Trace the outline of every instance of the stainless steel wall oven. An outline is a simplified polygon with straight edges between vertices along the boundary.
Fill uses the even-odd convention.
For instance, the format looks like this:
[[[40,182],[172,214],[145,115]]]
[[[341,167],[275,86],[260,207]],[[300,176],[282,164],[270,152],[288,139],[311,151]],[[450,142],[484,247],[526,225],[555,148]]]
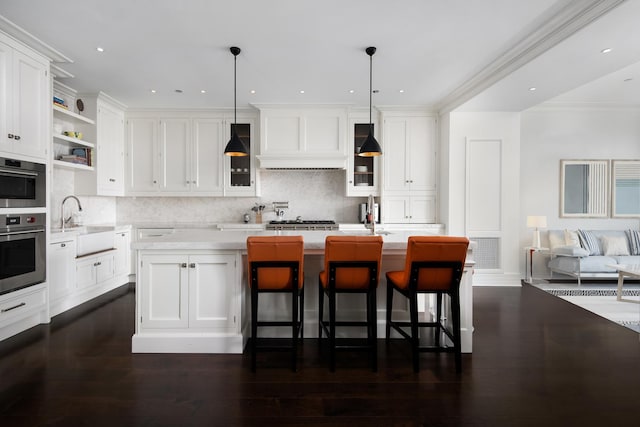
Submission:
[[[37,213],[33,214],[0,214],[0,295],[42,282],[46,280],[46,246],[45,233],[46,213]]]
[[[46,207],[46,168],[44,164],[6,158],[0,157],[0,208],[27,208]]]

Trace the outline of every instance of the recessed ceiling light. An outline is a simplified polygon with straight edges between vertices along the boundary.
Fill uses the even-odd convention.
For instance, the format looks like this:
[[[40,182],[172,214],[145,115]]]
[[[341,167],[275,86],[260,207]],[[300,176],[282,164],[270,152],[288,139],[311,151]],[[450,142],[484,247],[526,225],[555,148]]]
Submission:
[[[306,92],[304,90],[300,90],[299,92],[300,94],[304,94]]]
[[[206,89],[205,91],[204,89],[200,91],[202,93],[200,94],[205,94],[206,93]]]
[[[603,54],[609,53],[613,50],[610,48],[604,48],[606,49],[602,49],[601,52]]]
[[[355,90],[351,89],[350,91],[349,89],[349,93],[355,93]]]
[[[531,91],[535,91],[538,89],[535,87],[531,87],[527,90]]]
[[[95,49],[99,52],[104,52],[104,49],[102,47],[98,47]]]
[[[251,90],[250,92],[251,94],[255,94],[257,92],[255,90]]]
[[[156,90],[155,89],[151,89],[150,92],[152,93],[156,93]]]
[[[400,89],[399,92],[400,93],[404,93],[404,89]]]

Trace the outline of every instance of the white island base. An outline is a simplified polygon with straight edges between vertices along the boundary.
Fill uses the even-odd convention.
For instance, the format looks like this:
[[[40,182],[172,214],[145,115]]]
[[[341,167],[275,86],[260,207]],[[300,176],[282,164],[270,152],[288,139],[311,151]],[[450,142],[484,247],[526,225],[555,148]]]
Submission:
[[[137,256],[136,326],[132,341],[132,353],[242,353],[250,334],[249,309],[250,300],[246,278],[246,238],[250,235],[302,235],[305,242],[304,272],[305,276],[304,338],[318,337],[318,301],[317,278],[322,267],[325,237],[330,234],[349,234],[338,231],[285,232],[281,231],[216,231],[210,230],[182,230],[169,235],[134,243]],[[381,278],[377,293],[378,338],[384,338],[386,311],[386,290],[385,271],[404,269],[407,237],[417,233],[398,232],[384,236]],[[472,275],[473,263],[470,250],[460,290],[462,353],[472,352]],[[259,312],[261,320],[281,320],[290,318],[290,297],[276,294],[260,295]],[[346,319],[364,319],[366,314],[364,300],[356,295],[339,295],[338,315]],[[394,319],[409,319],[408,304],[405,298],[394,298]],[[420,316],[431,316],[435,311],[435,300],[427,295],[420,299]],[[289,328],[261,328],[260,337],[288,337],[290,332]],[[354,337],[364,336],[364,330],[345,328],[338,331]],[[443,304],[444,316],[448,316],[448,304]]]

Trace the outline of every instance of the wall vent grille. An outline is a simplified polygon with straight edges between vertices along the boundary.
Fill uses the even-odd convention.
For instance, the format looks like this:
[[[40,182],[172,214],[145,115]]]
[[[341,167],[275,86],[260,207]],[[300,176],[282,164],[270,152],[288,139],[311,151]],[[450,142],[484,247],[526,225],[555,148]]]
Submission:
[[[500,262],[500,238],[494,237],[487,238],[483,237],[476,238],[470,237],[470,240],[477,242],[477,247],[474,251],[475,269],[498,269],[501,267]]]

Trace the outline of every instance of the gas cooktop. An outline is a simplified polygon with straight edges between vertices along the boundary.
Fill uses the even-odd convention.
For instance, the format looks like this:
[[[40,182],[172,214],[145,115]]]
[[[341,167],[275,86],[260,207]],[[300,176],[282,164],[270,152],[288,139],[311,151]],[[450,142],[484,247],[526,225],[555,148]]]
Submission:
[[[332,220],[280,220],[282,221],[274,220],[268,223],[265,229],[274,230],[338,230],[338,225]]]

